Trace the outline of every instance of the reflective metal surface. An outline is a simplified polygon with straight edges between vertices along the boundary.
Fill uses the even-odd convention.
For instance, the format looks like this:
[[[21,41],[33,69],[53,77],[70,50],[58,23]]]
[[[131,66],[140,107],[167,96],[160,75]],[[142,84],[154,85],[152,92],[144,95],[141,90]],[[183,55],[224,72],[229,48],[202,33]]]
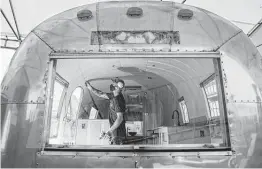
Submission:
[[[206,167],[210,168],[217,167],[262,167],[261,157],[262,147],[262,100],[261,96],[262,86],[262,67],[261,56],[248,37],[227,21],[207,11],[200,9],[170,2],[108,2],[88,6],[84,6],[70,10],[55,16],[44,22],[30,33],[16,52],[13,58],[8,71],[1,85],[2,89],[1,98],[1,134],[2,142],[1,161],[2,167],[74,167],[107,167],[130,167]],[[97,30],[98,25],[101,30],[125,30],[132,31],[140,29],[145,30],[171,30],[180,32],[181,40],[181,45],[147,46],[140,45],[120,46],[101,46],[101,50],[107,51],[108,49],[116,51],[120,49],[131,51],[146,49],[152,49],[165,52],[170,50],[174,52],[179,51],[212,51],[216,49],[222,53],[221,58],[222,74],[226,100],[226,106],[232,151],[232,155],[219,154],[209,155],[192,155],[164,156],[159,153],[159,157],[151,157],[139,152],[135,152],[133,157],[111,156],[105,152],[103,156],[89,157],[81,154],[71,155],[63,155],[63,151],[60,155],[41,154],[41,148],[44,144],[43,139],[46,109],[46,98],[49,55],[51,51],[86,51],[93,50],[100,53],[99,47],[90,45],[91,30]],[[145,13],[140,20],[131,20],[125,17],[126,8],[135,4],[143,9]],[[77,18],[77,12],[86,8],[97,14],[90,21],[78,23]],[[179,20],[175,17],[180,8],[186,8],[194,11],[194,19],[186,21]],[[152,14],[146,16],[146,11]],[[136,27],[140,23],[140,28]],[[152,152],[157,156],[157,152]]]

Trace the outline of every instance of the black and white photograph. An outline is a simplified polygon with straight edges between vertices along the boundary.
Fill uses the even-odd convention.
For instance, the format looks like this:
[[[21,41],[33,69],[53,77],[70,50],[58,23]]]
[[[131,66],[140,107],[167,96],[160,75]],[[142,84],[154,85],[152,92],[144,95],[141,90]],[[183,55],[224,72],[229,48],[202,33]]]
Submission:
[[[1,38],[0,58],[1,102],[1,168],[181,168],[262,168],[262,0],[88,0],[1,0],[0,28]]]

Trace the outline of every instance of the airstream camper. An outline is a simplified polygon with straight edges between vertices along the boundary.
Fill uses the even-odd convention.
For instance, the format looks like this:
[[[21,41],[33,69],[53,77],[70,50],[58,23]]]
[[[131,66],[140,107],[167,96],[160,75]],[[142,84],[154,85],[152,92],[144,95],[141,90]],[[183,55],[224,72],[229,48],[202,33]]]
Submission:
[[[261,156],[262,148],[261,135],[262,107],[261,103],[262,71],[261,56],[248,37],[238,28],[226,20],[206,10],[169,1],[126,1],[124,2],[101,2],[78,7],[56,15],[45,21],[31,31],[14,55],[1,86],[1,166],[11,168],[26,167],[53,168],[61,167],[77,168],[126,167],[130,168],[175,167],[230,167],[262,167]],[[121,79],[126,83],[123,92],[126,108],[124,114],[126,138],[122,144],[113,145],[106,139],[100,139],[100,134],[110,128],[108,108],[109,104],[108,100],[98,97],[89,91],[85,85],[87,80],[95,89],[110,93],[111,79]]]

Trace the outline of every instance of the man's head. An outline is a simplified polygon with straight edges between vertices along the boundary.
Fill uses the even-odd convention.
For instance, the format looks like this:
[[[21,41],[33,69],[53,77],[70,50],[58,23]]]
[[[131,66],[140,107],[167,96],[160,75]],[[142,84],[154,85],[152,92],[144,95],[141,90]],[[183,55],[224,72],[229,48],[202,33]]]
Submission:
[[[119,78],[111,80],[114,82],[110,85],[110,91],[114,92],[119,93],[122,91],[125,86],[125,84],[123,80],[121,79],[117,79]]]

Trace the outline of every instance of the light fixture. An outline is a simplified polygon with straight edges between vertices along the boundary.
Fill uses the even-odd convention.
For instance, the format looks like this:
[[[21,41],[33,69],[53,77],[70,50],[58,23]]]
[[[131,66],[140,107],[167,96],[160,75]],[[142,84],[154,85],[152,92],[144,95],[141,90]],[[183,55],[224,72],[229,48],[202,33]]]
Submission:
[[[91,11],[86,9],[82,10],[77,13],[77,18],[81,21],[86,21],[90,20],[93,16]]]
[[[126,15],[127,13],[127,16],[134,18],[137,18],[142,16],[143,14],[143,10],[141,8],[137,7],[132,7],[128,8]]]
[[[188,20],[192,19],[193,15],[193,11],[188,9],[182,9],[180,10],[179,11],[177,17],[182,20]]]

